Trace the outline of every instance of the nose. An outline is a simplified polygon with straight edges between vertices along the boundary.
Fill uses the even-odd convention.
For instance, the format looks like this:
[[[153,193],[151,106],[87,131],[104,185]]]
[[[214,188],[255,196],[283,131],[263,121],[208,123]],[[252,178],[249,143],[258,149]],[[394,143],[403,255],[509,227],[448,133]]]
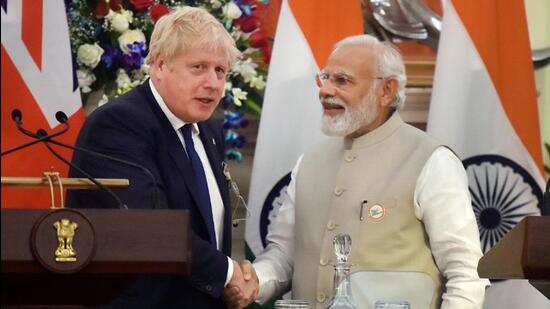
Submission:
[[[335,95],[336,89],[330,80],[324,80],[326,81],[321,80],[319,76],[317,74],[316,79],[316,83],[319,88],[319,93],[320,97],[333,96]]]
[[[225,81],[222,77],[221,80],[214,68],[206,72],[203,77],[204,77],[204,87],[207,88],[211,88],[215,89],[220,87],[220,85],[225,85]]]

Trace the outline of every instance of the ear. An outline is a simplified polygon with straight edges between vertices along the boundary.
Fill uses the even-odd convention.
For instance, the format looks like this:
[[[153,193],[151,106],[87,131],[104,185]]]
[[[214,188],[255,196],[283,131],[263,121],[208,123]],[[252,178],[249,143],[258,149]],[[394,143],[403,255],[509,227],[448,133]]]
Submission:
[[[380,98],[380,105],[383,107],[387,107],[391,105],[391,104],[394,100],[397,94],[398,87],[398,83],[397,79],[393,78],[389,78],[382,80],[382,85],[380,89],[381,89],[382,94]]]
[[[157,56],[153,61],[153,62],[150,68],[150,76],[155,78],[157,79],[162,78],[163,73],[168,69],[166,64],[166,60],[165,62],[164,59],[159,56]]]

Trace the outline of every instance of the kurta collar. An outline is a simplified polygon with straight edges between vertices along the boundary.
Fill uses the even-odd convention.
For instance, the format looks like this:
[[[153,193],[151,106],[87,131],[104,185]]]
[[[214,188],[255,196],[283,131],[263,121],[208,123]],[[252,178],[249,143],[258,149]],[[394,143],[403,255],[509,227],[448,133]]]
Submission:
[[[394,111],[390,118],[379,127],[361,136],[356,138],[345,137],[345,149],[354,149],[368,147],[378,143],[382,141],[390,136],[404,123],[398,112]]]

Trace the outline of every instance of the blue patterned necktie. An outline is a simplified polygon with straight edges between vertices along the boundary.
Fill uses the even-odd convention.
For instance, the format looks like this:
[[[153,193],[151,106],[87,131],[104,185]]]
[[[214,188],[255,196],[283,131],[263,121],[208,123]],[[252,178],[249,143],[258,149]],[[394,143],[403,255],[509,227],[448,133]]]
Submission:
[[[192,124],[187,124],[182,127],[181,131],[184,139],[186,149],[195,177],[199,199],[199,207],[205,218],[210,239],[213,244],[216,244],[216,241],[211,204],[207,182],[203,166],[201,161],[195,149],[192,137]]]

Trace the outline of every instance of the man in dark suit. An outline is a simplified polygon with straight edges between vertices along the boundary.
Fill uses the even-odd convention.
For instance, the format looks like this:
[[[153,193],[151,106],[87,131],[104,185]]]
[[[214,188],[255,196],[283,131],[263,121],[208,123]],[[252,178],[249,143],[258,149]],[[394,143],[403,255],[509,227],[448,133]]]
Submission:
[[[150,79],[119,98],[97,109],[87,120],[78,137],[78,146],[142,165],[151,171],[156,181],[139,169],[75,151],[73,164],[95,177],[129,178],[131,188],[118,191],[117,195],[128,208],[153,208],[186,209],[190,211],[192,230],[192,270],[189,276],[150,276],[139,279],[128,288],[112,303],[110,307],[151,308],[225,308],[221,296],[225,287],[242,287],[244,296],[253,297],[258,289],[244,288],[244,280],[239,265],[230,258],[231,246],[231,213],[227,182],[223,175],[222,166],[224,154],[221,127],[209,119],[223,95],[226,77],[230,68],[240,54],[233,40],[222,25],[204,9],[185,7],[174,11],[160,19],[155,26],[150,43],[150,51],[146,61],[150,66]],[[119,207],[111,195],[99,191],[74,191],[69,194],[69,205],[76,208]],[[70,170],[70,177],[83,177],[78,171]]]

